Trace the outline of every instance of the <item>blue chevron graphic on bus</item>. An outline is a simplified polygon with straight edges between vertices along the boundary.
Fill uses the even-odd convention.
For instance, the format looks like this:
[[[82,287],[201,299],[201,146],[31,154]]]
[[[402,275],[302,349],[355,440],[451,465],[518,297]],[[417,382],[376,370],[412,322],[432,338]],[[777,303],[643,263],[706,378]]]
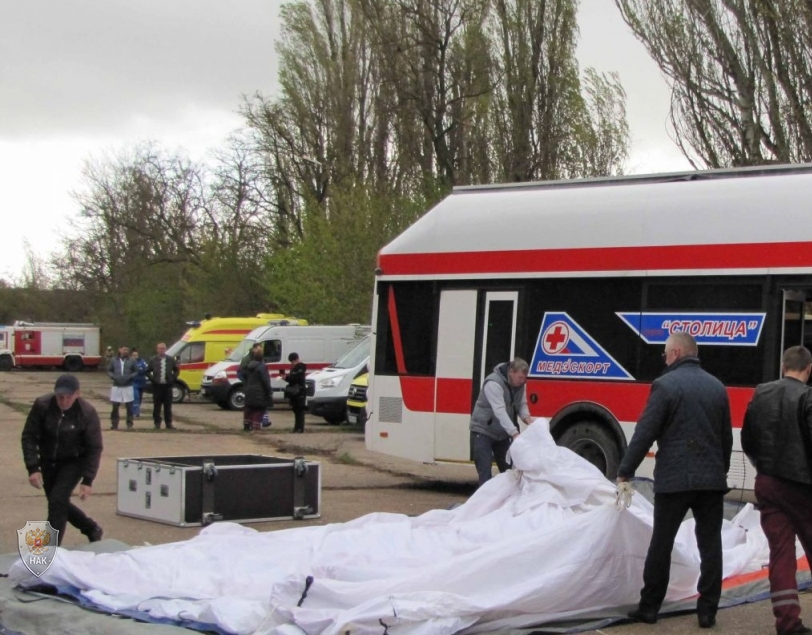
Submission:
[[[617,315],[648,344],[663,344],[671,333],[679,331],[686,332],[692,335],[698,344],[728,345],[737,346],[756,346],[759,340],[766,313],[688,313],[666,312],[618,312]]]
[[[535,377],[582,379],[591,379],[634,380],[632,376],[615,360],[574,320],[566,312],[545,312],[530,367],[529,375]]]

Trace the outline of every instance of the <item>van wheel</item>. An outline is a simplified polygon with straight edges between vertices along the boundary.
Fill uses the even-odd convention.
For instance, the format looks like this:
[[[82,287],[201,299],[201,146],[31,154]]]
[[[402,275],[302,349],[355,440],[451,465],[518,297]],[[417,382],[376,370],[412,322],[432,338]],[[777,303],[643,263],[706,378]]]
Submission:
[[[621,452],[616,441],[611,433],[600,422],[588,420],[574,423],[565,429],[556,440],[557,444],[571,450],[597,467],[608,479],[612,480],[616,479],[621,457]]]
[[[332,415],[330,416],[325,416],[324,418],[326,422],[332,425],[340,425],[346,421],[346,415]]]
[[[13,367],[13,363],[12,359],[10,355],[4,355],[0,357],[0,371],[10,371]]]
[[[245,403],[245,395],[242,387],[239,387],[232,389],[228,396],[227,403],[227,408],[233,410],[243,410]]]
[[[81,357],[71,356],[65,358],[63,363],[63,367],[66,372],[72,372],[70,373],[80,372],[83,368],[83,363]]]
[[[172,403],[182,403],[185,399],[187,395],[187,390],[185,386],[179,383],[175,383],[172,387]]]

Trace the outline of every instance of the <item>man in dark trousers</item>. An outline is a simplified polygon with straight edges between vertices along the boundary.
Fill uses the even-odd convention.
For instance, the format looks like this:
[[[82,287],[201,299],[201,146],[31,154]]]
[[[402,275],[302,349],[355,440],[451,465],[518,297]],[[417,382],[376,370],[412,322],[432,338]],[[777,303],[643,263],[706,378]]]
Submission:
[[[769,569],[770,593],[777,635],[812,634],[812,629],[803,625],[796,578],[796,562],[795,539],[799,538],[808,559],[812,563],[812,457],[810,453],[812,434],[812,393],[807,385],[812,369],[812,353],[803,346],[794,346],[785,351],[782,364],[783,378],[757,386],[746,413],[741,435],[742,448],[757,470],[755,489],[761,525],[768,542],[770,552]]]
[[[147,379],[151,382],[153,395],[153,419],[156,430],[161,428],[161,412],[163,408],[163,420],[167,429],[172,429],[172,401],[173,386],[180,370],[175,359],[166,354],[167,346],[162,342],[157,344],[156,349],[157,354],[149,361],[146,373]]]
[[[653,532],[644,567],[644,582],[638,608],[629,613],[630,619],[655,624],[669,584],[672,549],[677,532],[688,510],[692,511],[696,523],[695,532],[701,561],[697,606],[698,623],[701,628],[710,628],[715,624],[722,583],[722,546],[723,496],[728,491],[727,478],[732,448],[732,431],[728,395],[722,383],[701,368],[695,339],[687,333],[678,332],[670,335],[666,342],[663,357],[667,367],[662,375],[653,382],[649,398],[618,470],[618,483],[630,479],[656,440],[658,447],[654,472],[654,517]]]
[[[508,469],[507,453],[512,440],[519,434],[518,419],[528,425],[532,422],[526,401],[526,383],[529,367],[526,361],[520,358],[497,365],[492,373],[486,377],[474,407],[469,425],[475,466],[477,470],[479,487],[492,478],[492,465],[495,460],[500,473]]]
[[[272,388],[269,373],[263,355],[263,344],[255,343],[252,347],[247,362],[244,358],[240,368],[240,373],[243,379],[245,400],[243,412],[243,419],[244,431],[249,432],[261,430],[263,417],[267,414],[267,410],[273,406]]]
[[[56,379],[54,392],[36,399],[28,416],[22,434],[22,450],[31,485],[39,490],[44,488],[48,502],[48,522],[58,533],[58,544],[62,543],[68,522],[75,526],[92,542],[101,540],[103,532],[101,527],[70,501],[72,491],[80,484],[80,499],[85,500],[92,492],[92,485],[98,471],[103,446],[100,420],[94,407],[80,396],[79,383],[76,377],[65,374]]]
[[[294,433],[304,433],[304,423],[306,408],[306,377],[307,367],[300,359],[298,353],[294,352],[289,354],[288,359],[292,366],[285,378],[287,384],[285,395],[288,399],[294,413]]]
[[[127,429],[133,429],[134,381],[138,371],[135,362],[130,356],[128,347],[121,346],[116,357],[109,362],[108,369],[108,375],[113,383],[111,388],[110,399],[112,404],[111,417],[111,429],[118,430],[120,418],[120,404],[125,404]]]

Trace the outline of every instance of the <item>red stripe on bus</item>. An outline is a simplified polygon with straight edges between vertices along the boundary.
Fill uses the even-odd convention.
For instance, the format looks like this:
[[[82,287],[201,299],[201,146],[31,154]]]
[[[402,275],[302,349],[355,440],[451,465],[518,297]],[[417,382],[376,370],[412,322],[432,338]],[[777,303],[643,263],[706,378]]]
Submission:
[[[406,372],[402,341],[397,312],[394,289],[390,285],[389,289],[388,310],[390,324],[392,332],[397,372],[402,375]]]
[[[651,385],[647,383],[634,383],[546,380],[528,380],[528,400],[534,391],[539,397],[541,416],[552,417],[564,407],[574,402],[583,401],[592,401],[605,407],[620,421],[637,421],[647,400]],[[734,428],[741,428],[743,421],[744,413],[753,393],[753,388],[727,388],[731,410],[731,418]],[[531,404],[531,411],[535,410]]]
[[[434,397],[435,377],[413,377],[401,376],[400,379],[401,392],[405,406],[409,410],[417,412],[434,412]],[[470,402],[468,406],[468,411],[470,411]]]
[[[607,408],[618,421],[629,422],[637,421],[647,400],[650,389],[650,383],[631,383],[584,381],[540,380],[530,379],[527,384],[528,405],[532,415],[551,418],[568,405],[579,402],[592,402]],[[467,414],[471,412],[473,382],[467,379],[437,378],[436,411],[434,396],[435,378],[400,377],[401,394],[407,409],[416,412],[433,412],[449,414]],[[753,393],[754,388],[727,388],[730,403],[733,428],[741,428],[745,411]],[[537,404],[531,403],[534,393],[538,398]]]
[[[470,414],[472,402],[472,381],[463,379],[437,378],[436,412],[459,414]]]
[[[757,268],[779,268],[812,267],[812,242],[688,245],[629,247],[612,247],[466,252],[398,254],[383,254],[379,256],[379,266],[385,276],[396,275],[420,275],[514,273],[518,275],[551,272],[581,272],[714,269],[725,270]]]

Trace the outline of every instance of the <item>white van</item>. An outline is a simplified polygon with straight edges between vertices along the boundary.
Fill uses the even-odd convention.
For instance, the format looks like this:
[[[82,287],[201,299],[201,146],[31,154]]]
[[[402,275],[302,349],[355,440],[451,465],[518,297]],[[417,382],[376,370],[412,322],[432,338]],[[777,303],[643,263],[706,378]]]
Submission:
[[[280,376],[291,367],[287,356],[294,351],[308,367],[308,371],[325,368],[353,348],[368,335],[371,329],[366,325],[353,325],[325,326],[321,325],[303,326],[284,325],[260,327],[255,329],[238,345],[227,359],[211,366],[204,372],[201,387],[202,394],[224,409],[241,409],[244,404],[243,383],[237,376],[241,361],[257,341],[264,344],[264,358],[270,373],[275,402],[283,402],[286,383]]]
[[[308,375],[306,380],[307,388],[307,407],[310,414],[323,417],[326,421],[332,424],[340,424],[346,420],[347,399],[351,383],[357,377],[367,372],[370,357],[371,337],[366,337],[334,364],[320,371]]]

